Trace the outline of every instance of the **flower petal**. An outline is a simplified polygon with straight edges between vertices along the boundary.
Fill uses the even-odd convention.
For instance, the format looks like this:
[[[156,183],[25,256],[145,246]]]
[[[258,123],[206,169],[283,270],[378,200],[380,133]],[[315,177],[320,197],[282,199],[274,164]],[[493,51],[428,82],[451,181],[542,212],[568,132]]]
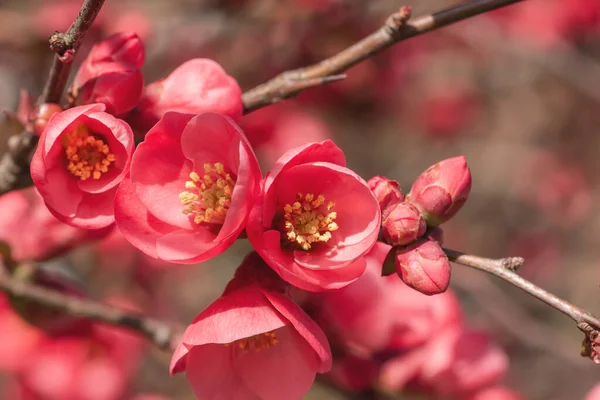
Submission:
[[[236,371],[247,386],[255,392],[261,400],[300,400],[308,392],[314,381],[318,362],[313,350],[307,342],[290,327],[285,327],[275,331],[279,343],[260,351],[250,350],[233,349],[234,353],[233,363]]]
[[[131,165],[131,178],[137,195],[140,201],[150,213],[166,223],[182,228],[192,229],[193,223],[188,216],[182,213],[182,206],[179,199],[179,194],[185,190],[185,182],[190,179],[191,163],[186,160],[181,149],[181,135],[185,126],[193,115],[170,112],[165,115],[147,134],[144,142],[137,147]]]
[[[332,364],[332,356],[330,346],[327,338],[320,327],[297,305],[287,297],[279,293],[264,290],[263,293],[277,311],[285,317],[291,324],[296,331],[313,349],[320,361],[317,372],[322,373],[328,372],[331,368]]]

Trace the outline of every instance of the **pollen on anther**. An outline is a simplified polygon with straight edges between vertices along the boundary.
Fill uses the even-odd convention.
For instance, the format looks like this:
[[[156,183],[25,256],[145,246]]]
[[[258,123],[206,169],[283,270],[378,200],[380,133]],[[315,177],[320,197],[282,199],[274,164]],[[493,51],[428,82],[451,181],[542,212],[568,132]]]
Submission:
[[[237,343],[237,347],[247,353],[250,350],[255,350],[253,351],[258,352],[264,349],[271,348],[279,343],[277,336],[274,332],[270,331],[239,340],[233,343]],[[226,344],[227,347],[231,344]]]
[[[213,164],[207,163],[203,165],[204,175],[200,176],[197,172],[193,171],[189,174],[190,180],[185,182],[186,191],[180,193],[179,198],[183,208],[182,213],[186,215],[191,215],[195,224],[206,223],[213,223],[222,224],[224,221],[231,202],[235,181],[230,174],[226,173],[225,169],[223,164],[218,162]]]
[[[109,167],[116,159],[115,155],[111,153],[108,144],[101,138],[92,134],[85,125],[80,125],[70,131],[64,134],[61,141],[64,149],[67,164],[66,169],[73,175],[83,181],[92,178],[97,180],[105,173],[109,171]]]
[[[284,213],[284,227],[286,231],[286,236],[289,242],[294,243],[304,250],[310,250],[313,243],[320,242],[328,242],[332,237],[331,232],[335,231],[339,228],[338,224],[334,221],[337,217],[337,212],[331,211],[334,207],[336,203],[329,201],[325,207],[326,199],[321,193],[317,196],[311,193],[297,193],[296,197],[296,201],[291,204],[286,204],[283,209]]]

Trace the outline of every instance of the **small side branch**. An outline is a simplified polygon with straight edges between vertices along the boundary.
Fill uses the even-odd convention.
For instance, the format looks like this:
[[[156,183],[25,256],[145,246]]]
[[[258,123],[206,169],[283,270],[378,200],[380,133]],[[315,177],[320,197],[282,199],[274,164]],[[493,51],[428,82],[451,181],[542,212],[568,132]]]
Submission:
[[[72,316],[84,318],[109,324],[132,330],[144,336],[158,347],[163,349],[174,350],[176,333],[172,326],[164,322],[150,318],[141,314],[106,305],[87,299],[83,299],[62,294],[52,290],[17,280],[11,277],[4,271],[0,276],[0,290],[16,298],[34,302],[39,304],[65,313]]]
[[[512,257],[500,259],[490,259],[467,254],[453,250],[445,249],[444,250],[450,261],[483,271],[494,275],[513,285],[568,316],[576,323],[578,328],[585,334],[586,338],[584,341],[582,355],[590,357],[600,363],[600,320],[589,312],[568,302],[549,292],[537,286],[514,272],[517,269],[524,263],[524,259],[517,257]]]
[[[492,10],[500,8],[524,0],[474,0],[442,10],[438,12],[411,19],[411,8],[407,6],[401,7],[398,12],[391,15],[380,29],[337,54],[316,64],[303,68],[284,72],[276,77],[246,92],[242,96],[245,114],[249,112],[297,95],[307,88],[330,83],[325,78],[334,75],[338,75],[356,64],[398,42]]]

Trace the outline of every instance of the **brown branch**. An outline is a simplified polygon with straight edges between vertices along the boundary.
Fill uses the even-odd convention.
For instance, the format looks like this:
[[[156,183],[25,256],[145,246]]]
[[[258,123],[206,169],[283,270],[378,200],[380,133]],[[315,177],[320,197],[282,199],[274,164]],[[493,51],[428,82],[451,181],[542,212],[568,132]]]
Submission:
[[[404,40],[489,11],[503,7],[524,0],[473,0],[434,13],[410,19],[410,7],[401,7],[399,11],[391,15],[380,29],[337,54],[316,64],[303,68],[284,72],[276,77],[242,94],[244,112],[248,113],[257,109],[297,95],[305,89],[310,87],[328,83],[324,78],[342,73],[354,65],[394,44]],[[309,80],[311,84],[301,84]]]
[[[141,314],[106,305],[87,299],[83,299],[62,294],[59,292],[14,279],[7,272],[1,272],[0,277],[0,290],[16,298],[27,300],[65,313],[74,316],[101,322],[129,329],[142,335],[160,348],[173,351],[178,335],[175,329],[167,323],[147,317]]]
[[[444,249],[450,261],[480,270],[494,275],[513,285],[568,316],[575,322],[580,330],[585,333],[587,339],[596,340],[600,333],[600,320],[592,314],[585,310],[580,308],[537,286],[519,275],[514,271],[524,263],[524,259],[517,257],[512,257],[500,259],[489,259],[463,253],[448,249]]]
[[[93,23],[105,0],[85,0],[76,18],[66,33],[55,32],[49,40],[51,49],[56,53],[46,82],[42,93],[38,100],[38,105],[46,103],[59,103],[63,94],[70,71],[72,60],[85,35]],[[10,137],[7,150],[0,160],[0,196],[9,191],[26,187],[32,184],[29,171],[29,165],[31,157],[36,148],[38,137],[28,129],[18,135]]]

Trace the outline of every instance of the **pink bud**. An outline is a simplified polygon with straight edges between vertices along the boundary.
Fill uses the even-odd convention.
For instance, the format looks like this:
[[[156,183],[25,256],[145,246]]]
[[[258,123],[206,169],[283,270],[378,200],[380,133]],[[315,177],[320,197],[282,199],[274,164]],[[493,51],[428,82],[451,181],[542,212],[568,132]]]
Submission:
[[[368,185],[378,202],[384,219],[386,215],[386,212],[390,207],[403,201],[404,200],[404,196],[400,190],[398,182],[394,181],[382,176],[375,176],[367,181]]]
[[[396,253],[396,265],[397,273],[405,284],[422,293],[428,295],[432,295],[445,292],[449,284],[451,267],[448,259],[442,249],[436,242],[429,240],[421,240],[416,243],[404,249],[399,248]]]
[[[142,42],[135,33],[123,32],[112,36],[94,46],[78,71],[70,91],[70,96],[76,105],[99,103],[105,104],[108,112],[117,116],[123,115],[137,105],[141,97],[144,85],[144,80],[140,69],[143,63],[145,54]]]
[[[426,227],[425,221],[415,206],[408,203],[399,203],[391,208],[388,215],[384,219],[382,225],[382,232],[386,242],[394,246],[410,244],[425,233]]]
[[[34,130],[35,134],[39,136],[45,128],[50,118],[56,113],[63,111],[62,107],[58,104],[52,103],[44,103],[36,108],[33,115],[34,119]]]
[[[467,200],[471,187],[471,175],[464,155],[444,160],[432,166],[419,176],[413,184],[409,195],[407,199],[419,209],[428,226],[437,226],[448,220],[456,214]]]
[[[225,115],[235,120],[239,119],[244,111],[241,96],[242,92],[236,80],[227,74],[225,70],[215,61],[207,59],[192,59],[180,65],[166,78],[150,83],[145,89],[138,105],[128,118],[134,129],[145,131],[149,130],[168,111],[192,114],[201,114],[207,112],[214,112]]]
[[[103,62],[120,62],[132,65],[137,68],[141,68],[143,64],[145,56],[145,52],[143,44],[137,34],[133,32],[121,32],[112,35],[103,41],[94,46],[88,56],[86,61],[94,63]]]

